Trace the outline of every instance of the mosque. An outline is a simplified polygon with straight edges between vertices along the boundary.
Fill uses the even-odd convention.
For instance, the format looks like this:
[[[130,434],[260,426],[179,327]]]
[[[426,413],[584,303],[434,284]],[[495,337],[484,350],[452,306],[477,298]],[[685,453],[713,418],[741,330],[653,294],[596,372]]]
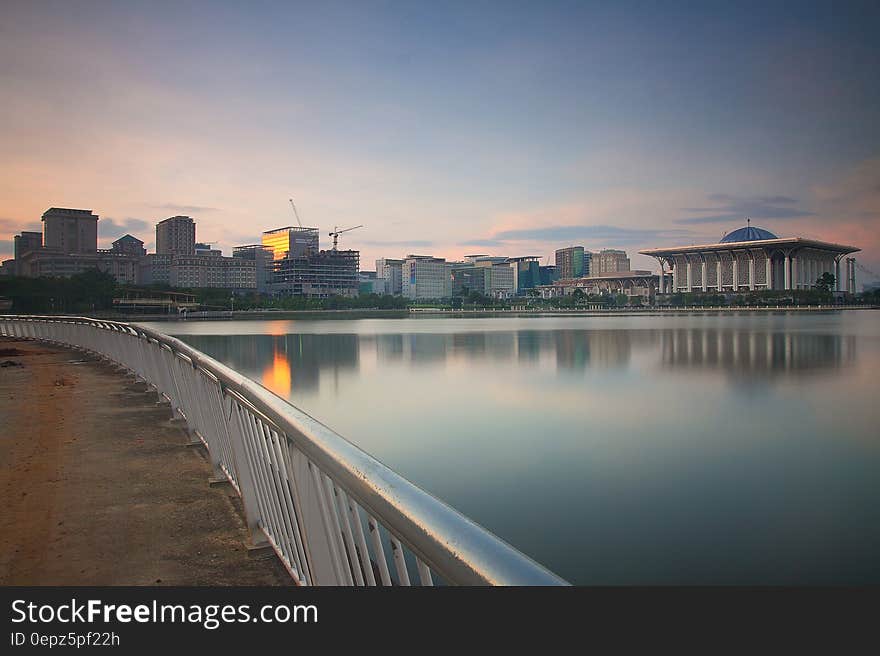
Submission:
[[[835,291],[855,292],[855,258],[845,256],[861,250],[855,247],[800,237],[779,237],[765,229],[751,226],[749,221],[746,226],[728,233],[717,243],[642,250],[641,254],[655,257],[660,262],[659,293],[693,292],[698,291],[720,293],[777,290],[804,290],[815,288],[817,279],[827,272],[835,276]],[[845,259],[846,273],[841,278],[841,261]]]

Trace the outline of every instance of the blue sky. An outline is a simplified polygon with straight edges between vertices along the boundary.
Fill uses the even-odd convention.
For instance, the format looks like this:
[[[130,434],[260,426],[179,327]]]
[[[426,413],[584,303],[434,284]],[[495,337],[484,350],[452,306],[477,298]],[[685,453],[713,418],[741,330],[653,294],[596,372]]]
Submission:
[[[90,207],[102,216],[101,238],[109,240],[129,231],[151,243],[154,222],[180,212],[196,218],[199,237],[224,247],[257,241],[260,231],[294,222],[286,198],[293,196],[305,222],[328,232],[334,225],[366,225],[340,239],[343,246],[361,249],[364,269],[376,258],[415,251],[455,257],[475,250],[494,254],[547,256],[561,246],[643,248],[714,240],[750,218],[777,234],[821,237],[862,247],[861,260],[880,270],[880,48],[878,3],[548,3],[36,2],[5,2],[0,23],[0,84],[5,91],[0,110],[0,256],[5,256],[14,231],[38,225],[40,213],[50,206]],[[633,257],[634,265],[651,267],[652,260]]]

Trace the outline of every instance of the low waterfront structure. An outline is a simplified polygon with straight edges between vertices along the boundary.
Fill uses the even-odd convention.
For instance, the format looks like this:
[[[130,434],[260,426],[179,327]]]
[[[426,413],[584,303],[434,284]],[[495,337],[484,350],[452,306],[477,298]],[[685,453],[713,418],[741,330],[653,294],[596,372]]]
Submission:
[[[566,296],[580,290],[585,294],[595,296],[613,294],[623,294],[629,297],[641,297],[645,302],[649,302],[655,295],[658,284],[658,276],[647,270],[635,270],[613,273],[599,274],[577,278],[561,279],[550,284],[537,287],[538,293],[541,297],[546,299]]]
[[[717,243],[641,250],[641,254],[656,258],[660,264],[659,287],[660,293],[694,292],[736,292],[782,290],[806,290],[815,288],[819,278],[825,273],[834,274],[836,290],[854,293],[855,258],[846,258],[845,279],[841,274],[841,261],[848,255],[861,250],[856,247],[801,237],[780,238],[767,230],[747,225],[728,234]]]

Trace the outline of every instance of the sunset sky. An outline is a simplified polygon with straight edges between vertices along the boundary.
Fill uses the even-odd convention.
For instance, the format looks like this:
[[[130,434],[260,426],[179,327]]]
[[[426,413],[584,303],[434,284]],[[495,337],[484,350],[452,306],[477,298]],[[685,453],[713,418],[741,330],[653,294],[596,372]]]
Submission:
[[[154,246],[156,221],[184,213],[197,220],[197,238],[223,248],[259,241],[260,231],[296,223],[286,199],[293,196],[305,224],[321,227],[323,247],[333,226],[366,225],[340,238],[341,247],[361,249],[362,269],[374,269],[374,258],[415,252],[457,258],[467,253],[552,256],[554,249],[573,244],[629,250],[635,268],[655,268],[654,260],[634,254],[640,248],[716,241],[748,218],[780,236],[811,236],[861,247],[860,262],[880,273],[880,3],[768,3],[310,2],[55,2],[3,0],[0,14],[0,259],[11,257],[13,233],[40,228],[40,214],[51,206],[93,209],[99,216],[100,246],[128,232]]]

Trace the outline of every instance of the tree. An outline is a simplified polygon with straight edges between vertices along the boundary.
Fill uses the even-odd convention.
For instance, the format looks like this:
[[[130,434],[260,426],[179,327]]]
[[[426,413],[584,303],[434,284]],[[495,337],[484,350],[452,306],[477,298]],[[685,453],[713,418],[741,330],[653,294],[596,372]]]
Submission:
[[[830,293],[834,288],[836,280],[835,276],[828,272],[824,272],[816,281],[816,289],[825,293]]]

